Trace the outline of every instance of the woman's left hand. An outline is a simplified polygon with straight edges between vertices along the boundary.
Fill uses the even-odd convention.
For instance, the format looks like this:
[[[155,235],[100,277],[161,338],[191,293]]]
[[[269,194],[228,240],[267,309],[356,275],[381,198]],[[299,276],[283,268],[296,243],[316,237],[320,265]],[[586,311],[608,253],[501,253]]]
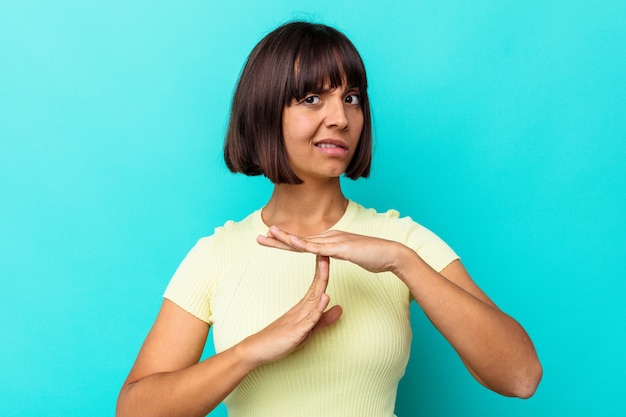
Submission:
[[[301,252],[306,252],[352,262],[371,272],[395,271],[399,263],[398,259],[403,249],[409,249],[400,243],[384,239],[333,230],[314,236],[300,237],[290,234],[272,225],[268,231],[267,236],[258,235],[257,242],[263,246]]]

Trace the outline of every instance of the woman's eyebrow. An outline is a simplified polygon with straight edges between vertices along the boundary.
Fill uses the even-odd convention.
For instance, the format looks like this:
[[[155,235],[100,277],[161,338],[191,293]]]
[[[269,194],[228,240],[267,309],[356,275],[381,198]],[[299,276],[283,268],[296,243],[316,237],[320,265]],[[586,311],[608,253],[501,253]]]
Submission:
[[[359,86],[353,85],[348,85],[344,87],[343,85],[339,85],[334,87],[326,86],[322,87],[318,89],[315,89],[310,92],[316,93],[320,93],[329,92],[335,90],[341,90],[346,91],[355,90],[359,91],[361,90]]]

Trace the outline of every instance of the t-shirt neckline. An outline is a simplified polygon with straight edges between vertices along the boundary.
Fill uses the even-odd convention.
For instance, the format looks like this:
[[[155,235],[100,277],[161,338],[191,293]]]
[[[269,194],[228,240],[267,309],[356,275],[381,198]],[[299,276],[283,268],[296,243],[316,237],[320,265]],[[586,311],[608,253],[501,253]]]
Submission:
[[[348,204],[343,214],[339,220],[332,226],[325,231],[336,230],[345,230],[350,222],[354,216],[356,212],[358,204],[348,198]],[[265,235],[270,226],[266,224],[263,220],[262,215],[262,208],[260,208],[254,212],[253,215],[254,226],[258,233]]]

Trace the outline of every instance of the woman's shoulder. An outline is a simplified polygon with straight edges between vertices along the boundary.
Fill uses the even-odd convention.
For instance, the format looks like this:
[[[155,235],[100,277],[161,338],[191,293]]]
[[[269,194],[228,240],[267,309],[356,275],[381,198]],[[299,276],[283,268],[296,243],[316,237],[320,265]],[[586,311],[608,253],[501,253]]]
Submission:
[[[448,244],[432,231],[414,220],[409,216],[401,216],[399,210],[391,209],[381,212],[374,209],[364,207],[355,203],[354,210],[354,232],[383,238],[400,242],[412,248],[432,267],[439,271],[459,256],[452,250]]]
[[[203,245],[214,245],[217,243],[222,243],[226,240],[245,240],[252,235],[255,237],[260,233],[264,233],[263,228],[261,214],[261,210],[259,209],[251,213],[241,220],[227,220],[221,225],[214,228],[213,234],[204,236],[199,239],[199,243]]]
[[[376,229],[380,232],[375,234],[385,236],[389,238],[392,237],[404,241],[407,239],[418,238],[421,236],[430,235],[432,232],[421,224],[408,215],[403,215],[396,209],[391,208],[381,211],[374,208],[367,208],[357,202],[352,202],[353,216],[352,214],[353,221],[361,227]]]
[[[352,210],[352,218],[358,221],[370,222],[374,222],[387,225],[400,223],[411,223],[418,224],[409,216],[401,217],[400,213],[398,210],[391,208],[381,211],[375,208],[368,208],[354,201],[350,201],[349,210]]]

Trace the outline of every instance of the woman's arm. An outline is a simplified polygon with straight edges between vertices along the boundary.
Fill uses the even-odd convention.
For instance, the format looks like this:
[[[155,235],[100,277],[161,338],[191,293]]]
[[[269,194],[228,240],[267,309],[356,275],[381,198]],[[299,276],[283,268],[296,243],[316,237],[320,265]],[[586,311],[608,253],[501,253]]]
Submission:
[[[415,251],[397,242],[338,231],[331,231],[316,236],[301,238],[291,235],[272,226],[266,236],[259,236],[258,241],[262,245],[289,250],[304,251],[350,261],[372,272],[391,271],[405,283],[431,321],[454,348],[472,375],[480,382],[489,388],[504,395],[528,398],[533,394],[541,378],[542,370],[533,345],[523,328],[513,319],[499,310],[496,306],[473,281],[459,261],[455,261],[439,273],[426,264]]]
[[[208,324],[193,316],[165,298],[156,320],[141,349],[134,365],[119,395],[117,407],[117,416],[204,416],[219,404],[254,367],[242,350],[237,346],[198,363],[205,344],[209,328]]]
[[[460,261],[456,260],[439,273],[430,268],[414,251],[404,247],[400,267],[394,272],[409,288],[415,298],[434,325],[452,345],[472,375],[485,386],[504,395],[524,398],[528,398],[534,394],[542,375],[542,369],[531,340],[519,323],[501,311],[473,281]]]
[[[326,292],[329,262],[327,257],[318,256],[316,271],[311,286],[300,302],[263,330],[250,336],[234,346],[199,363],[209,330],[208,324],[193,316],[168,300],[164,301],[156,320],[141,349],[134,365],[119,395],[117,409],[117,417],[134,416],[148,417],[153,416],[204,416],[217,406],[241,381],[250,372],[260,365],[280,359],[307,342],[315,332],[334,323],[341,316],[341,307],[335,306],[324,313],[330,299]]]

